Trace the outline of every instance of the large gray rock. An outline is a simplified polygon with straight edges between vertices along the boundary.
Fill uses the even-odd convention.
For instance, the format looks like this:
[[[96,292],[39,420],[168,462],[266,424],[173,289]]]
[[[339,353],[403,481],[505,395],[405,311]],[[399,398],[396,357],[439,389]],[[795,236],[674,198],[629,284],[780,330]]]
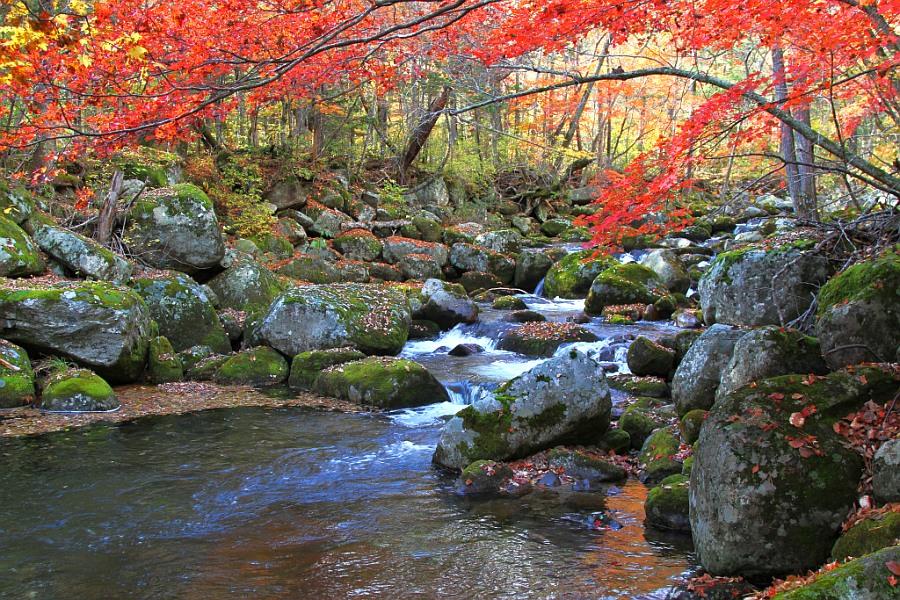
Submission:
[[[433,258],[440,268],[448,264],[449,254],[447,247],[441,244],[406,238],[393,236],[384,239],[383,244],[382,255],[385,261],[390,264],[398,263],[403,257],[409,254],[422,254],[427,255]]]
[[[720,254],[700,280],[699,287],[700,302],[707,324],[718,323],[747,326],[784,325],[804,314],[813,302],[816,290],[835,270],[827,258],[805,250],[802,244],[785,246],[774,250],[744,249]]]
[[[656,275],[660,282],[673,292],[686,293],[690,286],[691,280],[685,264],[671,249],[659,249],[651,252],[641,259],[641,264],[651,269]]]
[[[203,191],[191,184],[181,184],[171,187],[144,193],[129,212],[129,224],[126,234],[127,245],[138,259],[154,268],[178,270],[192,275],[217,268],[225,253],[224,240],[211,202]]]
[[[23,346],[28,350],[71,359],[94,370],[105,379],[113,383],[134,382],[144,370],[151,331],[152,320],[147,306],[136,293],[104,283],[82,282],[43,288],[21,289],[0,289],[0,336]]]
[[[479,459],[506,460],[522,457],[562,443],[588,443],[596,441],[608,429],[611,406],[610,392],[601,367],[596,361],[577,351],[572,351],[563,356],[549,360],[501,386],[494,394],[462,410],[445,425],[433,459],[436,464],[458,471]]]
[[[877,499],[882,503],[900,502],[900,439],[887,440],[876,453],[873,462],[873,491]]]
[[[46,265],[40,255],[40,251],[31,238],[14,222],[0,214],[0,277],[26,277],[40,275],[46,270]]]
[[[421,291],[422,305],[413,313],[413,318],[421,320],[428,320],[436,323],[443,329],[449,329],[457,324],[464,323],[470,324],[477,321],[479,313],[478,305],[471,299],[455,286],[436,279],[428,279],[424,284]]]
[[[744,387],[717,402],[702,425],[692,469],[690,492],[690,518],[694,543],[704,569],[714,575],[737,576],[753,579],[803,572],[825,562],[840,531],[840,526],[857,498],[856,489],[864,467],[860,456],[844,446],[845,440],[833,431],[831,424],[852,406],[855,393],[847,394],[838,380],[803,386],[803,374],[760,381],[756,388]]]
[[[336,284],[332,285],[315,285],[288,289],[273,302],[249,336],[249,343],[269,346],[290,357],[307,351],[353,346],[367,354],[387,355],[398,354],[407,340],[411,318],[408,300],[402,292],[376,285],[360,284]]]
[[[463,272],[470,271],[486,272],[495,275],[504,283],[512,283],[515,272],[515,261],[506,255],[471,244],[465,243],[457,243],[451,248],[449,259],[451,265]]]
[[[747,332],[730,326],[717,324],[707,329],[692,345],[676,370],[672,382],[672,395],[679,418],[694,409],[709,410],[714,404],[716,391],[721,381],[723,372],[733,356],[735,345]]]
[[[853,265],[829,281],[820,291],[818,297],[819,306],[816,330],[827,364],[834,370],[844,366],[866,362],[892,362],[897,360],[897,353],[900,346],[900,259],[896,253],[888,252],[876,259]]]
[[[172,272],[158,277],[147,277],[136,279],[131,288],[140,295],[146,303],[152,317],[158,324],[160,334],[168,339],[175,351],[181,351],[194,346],[208,346],[213,352],[225,354],[231,351],[230,342],[212,303],[200,285],[185,275]]]
[[[284,291],[285,287],[271,271],[246,254],[240,254],[235,257],[230,267],[207,282],[207,284],[216,295],[222,308],[228,308],[253,314],[258,314],[266,310],[279,294]]]
[[[732,358],[724,368],[716,394],[717,399],[744,385],[759,380],[792,373],[801,373],[823,375],[829,371],[822,356],[817,340],[794,330],[781,328],[773,325],[751,331],[740,337],[734,348]]]
[[[316,378],[312,388],[319,394],[336,397],[363,404],[389,409],[397,409],[450,401],[448,393],[442,384],[423,366],[413,361],[391,357],[369,357],[358,361],[348,362],[326,368]]]
[[[131,276],[134,269],[132,264],[96,242],[79,234],[60,228],[44,226],[37,229],[34,234],[34,240],[42,250],[80,276],[118,283],[126,283]]]
[[[516,267],[513,283],[515,287],[528,292],[533,292],[536,288],[542,279],[546,277],[547,273],[553,265],[553,259],[542,251],[536,250],[525,250],[520,253],[516,262]]]
[[[523,240],[521,235],[516,231],[508,229],[485,232],[475,237],[474,244],[486,249],[503,254],[518,254],[522,249]]]
[[[308,199],[310,190],[312,187],[312,182],[302,180],[292,175],[281,179],[273,183],[271,189],[266,192],[263,197],[264,200],[276,206],[279,210],[284,209],[300,209],[304,207]]]

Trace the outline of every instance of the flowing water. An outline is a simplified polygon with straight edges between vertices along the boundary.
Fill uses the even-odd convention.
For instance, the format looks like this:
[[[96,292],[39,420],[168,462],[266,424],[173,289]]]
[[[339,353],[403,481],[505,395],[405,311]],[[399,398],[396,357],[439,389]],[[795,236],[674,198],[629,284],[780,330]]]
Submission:
[[[629,598],[662,597],[664,588],[694,567],[688,538],[658,534],[642,527],[645,487],[637,482],[585,492],[571,489],[539,489],[520,498],[471,499],[454,492],[454,478],[435,469],[430,462],[444,418],[484,391],[539,362],[494,349],[502,324],[489,310],[481,328],[458,328],[436,342],[409,344],[404,353],[431,367],[453,392],[454,402],[387,414],[345,414],[299,409],[244,408],[148,418],[116,426],[102,426],[0,442],[0,597],[45,599],[166,598],[190,599],[229,598]],[[437,348],[478,338],[487,351],[468,360],[449,357]],[[606,341],[584,348],[599,355],[616,354],[621,327],[612,334],[596,323],[592,326]],[[543,310],[559,320],[578,308],[563,302]],[[622,527],[598,529],[593,523],[599,512]]]

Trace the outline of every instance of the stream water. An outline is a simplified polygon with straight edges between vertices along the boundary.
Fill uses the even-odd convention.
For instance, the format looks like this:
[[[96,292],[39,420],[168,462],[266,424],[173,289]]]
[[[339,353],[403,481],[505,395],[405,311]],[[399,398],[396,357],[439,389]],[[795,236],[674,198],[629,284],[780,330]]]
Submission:
[[[434,342],[410,342],[403,354],[427,365],[452,391],[453,402],[386,414],[353,415],[298,409],[245,408],[148,418],[116,426],[101,426],[0,442],[0,597],[45,599],[166,598],[231,598],[662,598],[666,587],[694,568],[689,539],[644,529],[642,504],[647,490],[637,481],[584,493],[570,489],[539,489],[521,498],[471,499],[454,492],[454,478],[431,467],[431,459],[444,418],[478,395],[539,362],[494,349],[504,325],[499,314],[487,309],[479,326],[456,329]],[[604,341],[582,347],[607,362],[621,361],[623,331],[636,334],[636,329],[588,324]],[[527,302],[557,321],[581,312],[579,304],[528,297]],[[444,349],[461,342],[479,343],[488,351],[462,360],[447,356]],[[623,525],[616,529],[595,529],[593,516],[601,512]],[[643,325],[640,331],[655,336],[671,329],[665,325]]]

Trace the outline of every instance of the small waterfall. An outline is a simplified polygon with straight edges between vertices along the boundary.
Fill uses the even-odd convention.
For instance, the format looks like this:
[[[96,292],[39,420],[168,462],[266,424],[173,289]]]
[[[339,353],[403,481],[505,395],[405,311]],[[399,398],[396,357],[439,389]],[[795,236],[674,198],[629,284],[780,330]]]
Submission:
[[[445,386],[451,399],[452,404],[457,405],[470,405],[488,396],[499,385],[495,383],[474,383],[470,381],[461,381],[447,384]]]
[[[544,287],[546,278],[542,278],[537,285],[533,293],[534,296],[539,297],[544,296]]]

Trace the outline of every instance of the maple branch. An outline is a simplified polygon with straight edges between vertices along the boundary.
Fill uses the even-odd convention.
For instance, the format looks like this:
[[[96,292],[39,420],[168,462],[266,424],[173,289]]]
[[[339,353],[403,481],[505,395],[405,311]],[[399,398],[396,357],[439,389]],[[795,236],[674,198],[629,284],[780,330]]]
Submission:
[[[788,111],[780,109],[771,99],[750,90],[743,90],[739,95],[788,126],[795,132],[829,153],[866,175],[877,183],[874,187],[900,198],[900,179],[843,147],[793,116]],[[700,72],[671,67],[654,67],[624,72],[615,72],[586,76],[568,74],[568,80],[546,85],[487,99],[467,106],[447,111],[451,115],[457,115],[500,102],[593,82],[608,81],[625,81],[656,76],[665,76],[686,79],[713,86],[728,92],[740,85]]]

